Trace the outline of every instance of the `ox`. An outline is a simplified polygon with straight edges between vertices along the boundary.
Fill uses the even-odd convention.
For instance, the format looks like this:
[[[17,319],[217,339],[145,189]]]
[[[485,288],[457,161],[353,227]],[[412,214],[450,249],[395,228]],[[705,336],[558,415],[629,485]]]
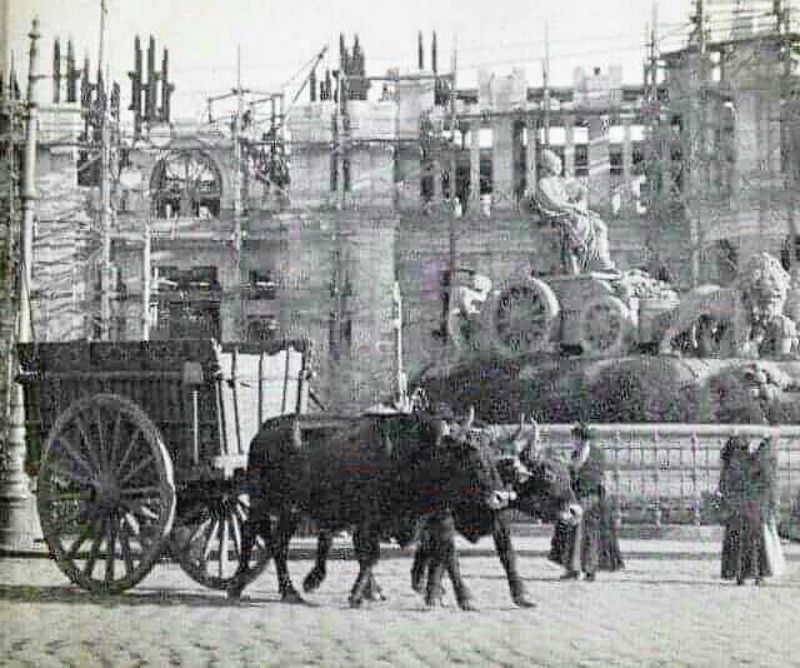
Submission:
[[[480,450],[484,457],[494,462],[504,487],[512,489],[511,504],[502,508],[481,503],[474,497],[465,496],[451,503],[449,514],[433,516],[415,526],[415,536],[419,541],[412,569],[412,587],[418,592],[425,590],[427,603],[432,606],[440,596],[440,582],[445,568],[450,576],[459,605],[472,598],[459,575],[457,561],[453,555],[455,530],[472,543],[491,533],[509,584],[512,599],[519,607],[532,607],[518,571],[510,531],[511,514],[506,509],[515,509],[548,522],[558,518],[570,520],[577,511],[576,500],[572,490],[568,465],[555,457],[540,457],[535,451],[538,446],[539,433],[536,424],[531,431],[524,426],[524,419],[512,437],[493,436],[478,430],[479,438],[471,443]],[[316,564],[303,582],[306,592],[316,588],[324,581],[327,558],[332,544],[332,537],[323,531],[319,536]],[[367,591],[373,596],[382,597],[380,587],[372,580]],[[520,465],[520,453],[528,466]],[[514,456],[506,456],[510,445]],[[461,438],[468,438],[469,432],[462,432]],[[423,586],[427,575],[427,587]]]
[[[261,535],[275,560],[279,591],[284,602],[303,602],[288,576],[287,562],[289,542],[303,516],[311,518],[325,535],[354,527],[353,542],[360,570],[349,596],[350,606],[359,607],[372,579],[372,570],[379,558],[381,538],[391,534],[403,544],[413,537],[407,529],[423,517],[446,517],[452,508],[468,500],[477,507],[498,508],[503,495],[497,470],[480,449],[454,436],[469,429],[469,424],[453,427],[437,416],[417,411],[388,417],[364,417],[354,425],[319,439],[302,439],[298,422],[292,415],[267,421],[249,446],[248,475],[253,484],[251,491],[251,513],[242,530],[242,545],[239,567],[227,594],[232,598],[239,597],[245,584],[250,553],[257,535]],[[460,580],[452,536],[444,528],[434,542],[438,560],[454,579],[456,594],[463,608],[470,608],[468,591]],[[272,519],[277,517],[277,525],[273,530]]]

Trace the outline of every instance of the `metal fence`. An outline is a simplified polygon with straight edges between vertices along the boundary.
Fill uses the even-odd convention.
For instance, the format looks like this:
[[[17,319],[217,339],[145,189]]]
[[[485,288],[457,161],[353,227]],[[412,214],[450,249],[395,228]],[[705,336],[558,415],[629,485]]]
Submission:
[[[675,524],[714,524],[720,521],[716,502],[720,470],[720,451],[726,440],[734,433],[758,441],[763,437],[764,428],[756,425],[660,424],[594,424],[595,441],[606,449],[606,488],[618,520],[622,523]],[[770,428],[778,455],[779,481],[781,496],[781,519],[785,522],[791,519],[800,487],[800,425]],[[571,431],[574,425],[552,424],[541,426],[542,446],[569,452],[572,447]]]

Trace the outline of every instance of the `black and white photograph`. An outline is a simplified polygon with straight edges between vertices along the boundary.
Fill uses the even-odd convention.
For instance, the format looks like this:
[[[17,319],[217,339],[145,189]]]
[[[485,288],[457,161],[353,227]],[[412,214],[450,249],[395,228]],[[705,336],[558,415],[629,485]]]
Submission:
[[[17,667],[624,667],[800,666],[800,0],[0,0],[0,666]]]

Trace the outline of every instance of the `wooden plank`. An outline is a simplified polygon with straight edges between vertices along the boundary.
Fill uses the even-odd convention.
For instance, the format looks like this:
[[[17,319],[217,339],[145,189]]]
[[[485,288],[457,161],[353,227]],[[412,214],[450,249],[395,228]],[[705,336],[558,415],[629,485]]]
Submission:
[[[241,422],[240,418],[238,396],[239,385],[237,373],[238,361],[238,350],[234,347],[231,357],[231,378],[230,387],[232,394],[232,398],[234,417],[235,434],[237,453],[243,454],[242,441]]]

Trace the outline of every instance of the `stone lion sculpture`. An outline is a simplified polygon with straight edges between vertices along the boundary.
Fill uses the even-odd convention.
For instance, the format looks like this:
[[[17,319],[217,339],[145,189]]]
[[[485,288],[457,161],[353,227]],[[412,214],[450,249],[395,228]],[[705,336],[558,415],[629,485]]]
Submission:
[[[775,257],[764,251],[752,257],[739,274],[734,284],[728,287],[704,285],[694,289],[682,298],[680,304],[671,315],[669,323],[660,340],[659,353],[674,354],[673,341],[677,336],[689,332],[694,350],[703,356],[758,358],[763,355],[785,355],[790,353],[797,340],[796,324],[783,313],[791,278]]]

